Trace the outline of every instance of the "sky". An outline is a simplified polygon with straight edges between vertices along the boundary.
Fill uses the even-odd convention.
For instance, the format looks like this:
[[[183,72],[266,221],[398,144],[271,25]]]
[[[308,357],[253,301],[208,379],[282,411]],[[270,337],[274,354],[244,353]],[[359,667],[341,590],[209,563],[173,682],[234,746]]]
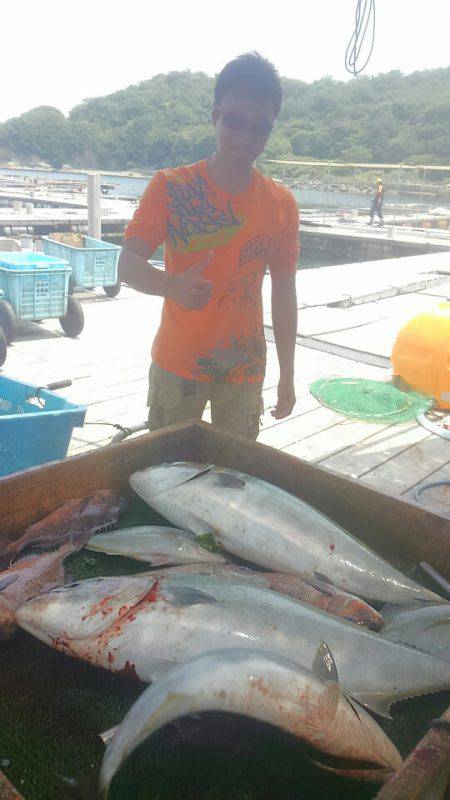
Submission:
[[[352,79],[344,69],[344,54],[354,26],[356,0],[219,0],[73,0],[69,3],[62,0],[2,0],[1,29],[2,66],[0,84],[0,122],[40,105],[52,105],[66,113],[85,98],[105,95],[164,72],[188,69],[215,75],[228,60],[243,52],[255,49],[275,63],[281,75],[310,82],[327,75],[339,80]],[[374,75],[396,69],[406,72],[449,66],[450,0],[376,0],[376,35],[374,51],[364,75]]]

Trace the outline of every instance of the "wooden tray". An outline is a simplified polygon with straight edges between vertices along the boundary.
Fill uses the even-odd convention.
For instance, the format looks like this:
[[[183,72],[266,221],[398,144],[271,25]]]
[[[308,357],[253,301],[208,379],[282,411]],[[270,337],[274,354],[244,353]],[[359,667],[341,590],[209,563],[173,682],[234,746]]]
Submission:
[[[67,500],[82,496],[100,488],[127,489],[130,474],[147,466],[170,461],[188,460],[236,468],[266,480],[304,499],[331,517],[383,556],[407,571],[424,559],[450,580],[450,522],[438,515],[394,496],[383,494],[352,479],[348,479],[271,448],[223,432],[205,423],[194,422],[175,426],[127,441],[112,447],[74,457],[0,479],[0,529],[2,542],[10,541],[19,536],[25,527],[39,520]],[[444,797],[445,785],[442,775],[450,766],[449,749],[447,745],[448,733],[439,730],[440,741],[444,741],[439,757],[411,783],[417,791],[432,784],[438,774],[442,792],[428,796],[436,800]],[[389,784],[383,788],[383,800],[412,800],[412,793],[390,794]],[[10,797],[3,788],[0,774],[0,799]],[[423,794],[414,794],[418,799]]]

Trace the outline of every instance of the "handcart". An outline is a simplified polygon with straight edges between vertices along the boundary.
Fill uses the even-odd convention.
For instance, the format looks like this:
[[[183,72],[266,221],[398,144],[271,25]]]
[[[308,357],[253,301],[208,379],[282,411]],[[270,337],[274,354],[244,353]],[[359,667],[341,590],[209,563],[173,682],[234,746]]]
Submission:
[[[17,334],[18,322],[39,322],[44,319],[58,318],[64,331],[68,336],[75,337],[81,332],[84,326],[84,318],[82,308],[79,302],[69,294],[69,286],[70,268],[65,260],[58,259],[41,253],[27,252],[0,252],[0,326],[7,344],[11,343]],[[6,352],[0,342],[0,365],[5,362]]]
[[[118,259],[121,251],[121,247],[96,238],[79,234],[55,234],[52,236],[42,237],[44,252],[49,255],[66,260],[71,268],[72,272],[69,281],[69,293],[77,289],[91,289],[102,286],[106,295],[112,298],[118,295],[121,288],[121,283],[118,279]],[[62,240],[55,240],[56,235]]]
[[[0,477],[48,462],[65,458],[74,427],[83,427],[86,410],[85,405],[77,405],[56,395],[53,390],[71,385],[71,381],[62,381],[39,387],[21,382],[4,376],[0,376]]]

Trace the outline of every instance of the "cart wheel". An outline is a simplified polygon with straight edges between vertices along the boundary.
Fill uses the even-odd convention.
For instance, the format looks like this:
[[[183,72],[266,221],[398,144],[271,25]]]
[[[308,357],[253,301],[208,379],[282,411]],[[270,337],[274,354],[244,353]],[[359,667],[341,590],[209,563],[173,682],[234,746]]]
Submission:
[[[68,295],[67,312],[65,316],[59,318],[61,326],[66,334],[71,337],[75,337],[79,335],[83,329],[84,325],[84,317],[82,307],[78,300],[76,300],[72,295]]]
[[[119,293],[121,289],[121,282],[119,279],[114,285],[104,286],[103,288],[107,296],[112,298],[116,297]]]
[[[12,306],[10,303],[4,300],[0,300],[0,325],[3,330],[7,343],[10,344],[17,335],[17,320],[16,315]]]
[[[7,340],[4,332],[2,327],[0,327],[0,365],[1,367],[4,363],[6,359],[7,355]]]

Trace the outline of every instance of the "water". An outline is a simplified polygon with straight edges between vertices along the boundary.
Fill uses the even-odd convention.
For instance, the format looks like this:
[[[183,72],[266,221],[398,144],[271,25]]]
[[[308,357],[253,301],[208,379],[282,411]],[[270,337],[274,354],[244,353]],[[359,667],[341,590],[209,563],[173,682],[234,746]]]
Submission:
[[[372,198],[372,194],[364,195],[358,193],[339,191],[331,191],[305,188],[292,190],[300,208],[314,208],[336,210],[368,209]],[[108,173],[101,173],[103,181],[118,184],[118,194],[123,195],[141,197],[147,185],[151,175],[144,177],[129,177]],[[48,171],[30,168],[16,169],[0,168],[0,174],[9,175],[19,175],[54,180],[60,179],[67,180],[77,180],[86,181],[87,173],[82,171],[66,172]],[[411,204],[412,200],[410,196],[392,191],[392,202]]]
[[[68,180],[87,181],[87,172],[64,172],[50,171],[28,168],[18,169],[0,168],[0,174],[12,176],[18,175],[23,176],[35,177],[39,179],[58,180]],[[110,183],[118,184],[118,193],[121,195],[127,195],[135,197],[140,197],[143,193],[151,176],[141,178],[139,177],[128,177],[106,173],[101,173],[104,181]]]

